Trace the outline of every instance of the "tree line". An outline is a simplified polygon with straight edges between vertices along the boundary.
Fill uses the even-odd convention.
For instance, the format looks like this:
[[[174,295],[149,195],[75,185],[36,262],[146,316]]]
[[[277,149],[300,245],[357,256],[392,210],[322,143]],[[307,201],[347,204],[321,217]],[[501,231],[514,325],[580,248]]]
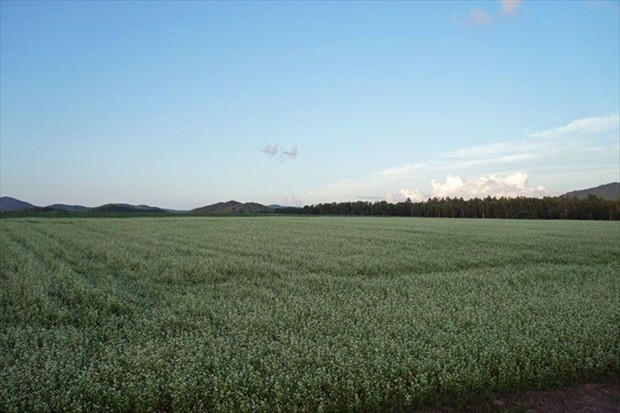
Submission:
[[[430,198],[425,201],[413,202],[408,198],[405,202],[391,203],[384,201],[370,202],[366,201],[322,203],[300,207],[286,207],[278,210],[279,213],[309,215],[387,216],[439,217],[458,218],[490,218],[513,219],[560,219],[583,220],[620,220],[620,198],[614,200],[604,199],[591,195],[584,199],[571,198],[562,196],[538,198],[518,197],[514,198],[500,197],[475,198],[468,200],[461,198]]]

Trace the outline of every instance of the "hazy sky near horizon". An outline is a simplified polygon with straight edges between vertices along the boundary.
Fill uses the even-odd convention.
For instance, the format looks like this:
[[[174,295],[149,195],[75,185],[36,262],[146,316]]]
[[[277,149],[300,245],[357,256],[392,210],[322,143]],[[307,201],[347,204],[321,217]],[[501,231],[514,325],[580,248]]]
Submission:
[[[94,206],[110,202],[129,202],[185,209],[230,199],[295,205],[334,201],[423,199],[429,196],[551,195],[620,180],[620,14],[618,1],[360,2],[0,2],[0,193],[40,205],[67,203]]]

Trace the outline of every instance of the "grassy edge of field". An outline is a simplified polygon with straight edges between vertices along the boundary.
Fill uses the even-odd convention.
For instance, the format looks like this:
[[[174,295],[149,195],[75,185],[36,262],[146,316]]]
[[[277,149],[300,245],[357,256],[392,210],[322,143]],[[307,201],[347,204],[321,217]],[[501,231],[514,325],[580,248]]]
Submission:
[[[402,409],[393,412],[413,413],[544,413],[586,412],[593,413],[617,413],[620,409],[620,370],[615,370],[585,379],[570,381],[560,385],[493,393],[474,399],[467,403],[454,401],[448,404],[436,405],[422,408]]]

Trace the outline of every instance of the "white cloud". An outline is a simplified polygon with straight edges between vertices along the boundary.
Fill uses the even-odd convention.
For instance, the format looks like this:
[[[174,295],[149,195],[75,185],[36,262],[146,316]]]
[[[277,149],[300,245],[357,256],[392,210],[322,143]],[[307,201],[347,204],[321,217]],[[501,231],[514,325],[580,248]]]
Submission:
[[[409,198],[413,202],[418,202],[424,200],[425,198],[422,193],[416,190],[407,189],[401,188],[399,192],[387,192],[384,196],[380,198],[392,203],[403,202]]]
[[[346,179],[330,183],[324,187],[318,189],[307,193],[304,199],[313,203],[322,202],[335,202],[365,200],[373,200],[382,199],[386,191],[385,183],[371,175],[354,179]]]
[[[487,167],[535,160],[540,158],[540,154],[534,153],[525,153],[505,154],[500,156],[483,158],[477,157],[472,155],[459,157],[460,159],[448,159],[451,157],[455,157],[451,151],[444,154],[440,154],[439,159],[415,164],[389,168],[374,173],[375,176],[386,178],[409,178],[417,176],[422,171],[442,171],[460,169],[467,169],[475,167]],[[466,148],[461,151],[469,150]],[[441,157],[449,158],[445,159]]]
[[[491,13],[481,9],[471,9],[465,23],[468,23],[480,26],[488,25],[500,21],[504,15],[505,16],[515,15],[518,9],[522,5],[522,0],[500,0],[501,6],[501,12]]]
[[[566,125],[557,127],[544,131],[531,134],[530,137],[547,139],[554,138],[558,138],[566,136],[572,136],[593,134],[617,130],[620,126],[620,115],[617,114],[605,117],[592,117],[576,120]]]
[[[617,180],[620,173],[619,115],[603,117],[591,117],[579,119],[562,126],[526,135],[522,139],[461,147],[429,155],[428,159],[420,159],[414,163],[382,169],[357,178],[337,181],[305,194],[304,200],[311,203],[336,201],[377,200],[383,199],[397,201],[407,199],[403,192],[409,190],[415,195],[410,198],[427,199],[422,194],[441,196],[450,188],[460,185],[463,198],[474,193],[501,196],[539,196],[544,193],[544,189],[527,186],[527,173],[531,174],[539,184],[551,189],[546,193],[553,194],[563,193],[573,189]],[[587,167],[587,173],[572,174],[570,179],[565,178],[572,172]],[[449,175],[453,177],[443,182],[437,182],[436,178]],[[458,177],[480,177],[465,179]]]
[[[413,201],[420,201],[424,199],[424,196],[419,191],[415,190],[403,189],[401,187],[401,195],[406,198],[410,198]]]
[[[520,6],[522,2],[522,0],[501,0],[502,9],[504,14],[511,15],[515,14],[517,10]]]
[[[516,172],[503,176],[492,175],[488,177],[478,177],[464,180],[459,176],[455,176],[449,175],[443,183],[437,181],[433,179],[431,182],[432,190],[432,196],[440,198],[451,197],[464,198],[464,199],[492,197],[515,197],[519,196],[534,197],[544,196],[547,190],[541,185],[534,187],[528,185],[529,175],[524,172]]]
[[[392,178],[407,177],[416,175],[418,171],[424,168],[428,168],[434,165],[434,161],[429,161],[427,162],[423,162],[410,165],[401,166],[393,167],[378,171],[373,173],[374,176],[385,178]]]
[[[281,205],[286,206],[290,206],[299,207],[303,206],[303,202],[292,195],[288,195],[283,197],[281,201]]]
[[[484,145],[477,145],[469,147],[461,148],[454,151],[446,152],[443,155],[448,158],[468,158],[472,157],[483,156],[496,155],[509,152],[514,149],[514,144],[507,142],[500,142]]]
[[[487,25],[493,23],[495,19],[484,10],[476,9],[470,11],[469,17],[469,21],[478,26]]]

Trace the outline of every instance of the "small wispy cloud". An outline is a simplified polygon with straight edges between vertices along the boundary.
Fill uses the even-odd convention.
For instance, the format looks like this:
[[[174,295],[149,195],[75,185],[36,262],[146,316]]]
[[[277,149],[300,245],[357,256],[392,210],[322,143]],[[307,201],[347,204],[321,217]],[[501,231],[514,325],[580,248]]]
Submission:
[[[522,2],[522,0],[501,0],[502,10],[504,14],[508,15],[512,15],[516,13],[517,9],[521,6]]]
[[[576,120],[568,124],[543,131],[531,134],[530,137],[547,139],[554,138],[558,138],[566,136],[579,135],[585,135],[617,130],[620,126],[620,115],[617,114],[605,117],[590,117]]]
[[[516,14],[522,3],[522,0],[500,0],[501,6],[501,12],[491,13],[482,9],[471,9],[466,20],[465,24],[472,24],[476,26],[482,26],[489,25],[498,21],[504,16],[512,16]]]
[[[495,19],[484,10],[476,9],[470,11],[469,20],[477,26],[481,26],[486,25],[493,23]]]
[[[262,152],[266,154],[270,157],[273,157],[277,155],[279,151],[279,148],[277,144],[275,145],[267,145],[266,147],[262,148],[261,149]]]
[[[296,159],[299,151],[296,145],[293,145],[289,150],[285,149],[278,144],[271,144],[259,149],[271,158],[276,157],[281,163],[289,159]]]
[[[540,154],[534,153],[513,153],[499,154],[491,157],[485,156],[480,158],[474,149],[470,150],[466,148],[458,151],[472,153],[469,155],[460,157],[452,154],[458,152],[447,152],[443,154],[439,154],[439,159],[414,164],[384,169],[373,173],[373,175],[379,178],[389,178],[394,179],[415,177],[422,171],[438,171],[482,167],[491,167],[535,160],[540,158]],[[487,153],[484,146],[480,146],[480,152]]]
[[[613,12],[616,14],[620,12],[620,3],[616,1],[604,0],[584,0],[584,4],[590,7],[601,10],[605,12]]]
[[[290,150],[285,150],[281,151],[281,156],[282,156],[286,159],[292,158],[296,159],[298,153],[298,149],[296,145],[293,145]]]

